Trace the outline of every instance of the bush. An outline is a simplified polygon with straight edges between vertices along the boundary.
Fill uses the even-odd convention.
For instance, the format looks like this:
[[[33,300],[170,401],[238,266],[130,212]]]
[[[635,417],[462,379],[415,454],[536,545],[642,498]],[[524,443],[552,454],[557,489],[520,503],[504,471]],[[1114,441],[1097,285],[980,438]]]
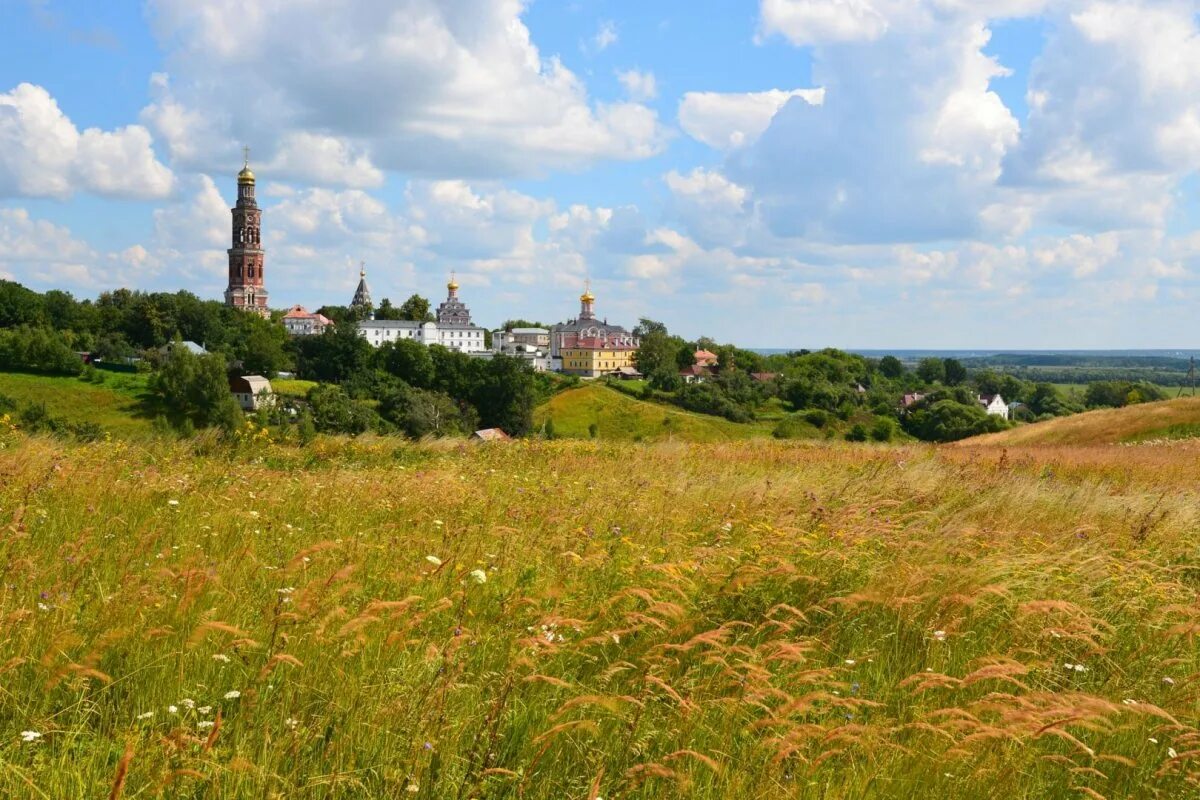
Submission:
[[[870,438],[875,441],[880,442],[890,442],[895,434],[896,424],[891,418],[885,417],[879,417],[872,425],[870,431]]]
[[[379,418],[375,411],[362,401],[354,400],[338,385],[321,384],[311,389],[307,396],[312,415],[313,424],[318,431],[330,433],[341,433],[355,435],[363,433],[378,424]]]
[[[815,426],[807,419],[807,415],[790,415],[785,417],[777,423],[772,432],[773,437],[779,439],[792,439],[813,438]]]
[[[66,342],[62,335],[51,329],[22,326],[17,328],[0,331],[0,369],[22,371],[30,371],[49,374],[78,375],[84,370],[82,360]]]
[[[845,435],[846,441],[853,442],[865,442],[869,436],[866,427],[861,423],[855,423],[852,427]]]
[[[1007,429],[1009,423],[998,417],[989,415],[978,405],[961,403],[955,400],[948,399],[935,402],[926,408],[919,408],[910,412],[904,419],[904,428],[910,433],[923,441],[942,442],[955,441],[972,436]]]
[[[812,409],[803,413],[803,419],[811,425],[819,429],[824,427],[829,422],[830,416],[826,411],[819,409]]]

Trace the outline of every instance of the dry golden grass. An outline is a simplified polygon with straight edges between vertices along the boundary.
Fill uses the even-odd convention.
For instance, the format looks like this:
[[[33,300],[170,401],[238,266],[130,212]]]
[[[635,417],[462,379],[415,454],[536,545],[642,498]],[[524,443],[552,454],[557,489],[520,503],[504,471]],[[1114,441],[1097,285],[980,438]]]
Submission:
[[[971,448],[796,446],[773,442],[624,446],[587,442],[419,446],[322,440],[303,450],[256,441],[231,451],[215,443],[71,446],[9,433],[0,452],[0,514],[5,572],[0,597],[0,717],[4,724],[0,797],[857,798],[1187,797],[1200,795],[1199,653],[1200,514],[1197,447]]]
[[[1103,409],[1033,424],[1024,425],[1002,432],[973,438],[959,443],[966,446],[985,445],[1072,445],[1109,444],[1145,437],[1152,437],[1159,433],[1168,434],[1171,428],[1177,426],[1200,426],[1200,398],[1184,397],[1172,400],[1135,405],[1120,409]],[[1200,434],[1200,428],[1193,434]]]

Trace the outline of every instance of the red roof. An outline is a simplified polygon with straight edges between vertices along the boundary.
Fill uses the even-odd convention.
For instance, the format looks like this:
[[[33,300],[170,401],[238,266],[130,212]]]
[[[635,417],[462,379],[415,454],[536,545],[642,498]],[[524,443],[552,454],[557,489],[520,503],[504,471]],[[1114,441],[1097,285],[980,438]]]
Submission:
[[[703,366],[715,366],[719,361],[718,355],[705,349],[697,349],[694,354],[694,359],[697,364]]]

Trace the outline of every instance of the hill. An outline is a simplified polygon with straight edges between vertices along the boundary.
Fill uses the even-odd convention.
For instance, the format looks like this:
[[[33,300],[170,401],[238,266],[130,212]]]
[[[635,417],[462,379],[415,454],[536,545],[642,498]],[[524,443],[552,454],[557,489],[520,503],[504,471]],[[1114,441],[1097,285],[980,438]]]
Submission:
[[[619,441],[656,441],[674,439],[695,442],[729,441],[770,435],[772,426],[764,424],[744,424],[731,422],[719,417],[695,413],[662,403],[640,400],[599,383],[592,383],[561,392],[537,409],[535,415],[535,429],[541,429],[547,419],[552,419],[556,436],[564,438],[590,438],[589,425],[597,425],[597,439]]]
[[[1118,409],[1104,409],[1032,424],[1019,426],[1008,431],[971,438],[958,443],[964,446],[987,445],[1072,445],[1107,444],[1163,439],[1190,438],[1200,436],[1200,398],[1185,397],[1161,402],[1140,404]]]
[[[152,415],[148,413],[146,376],[139,374],[103,373],[105,383],[93,384],[76,377],[38,375],[0,372],[0,394],[15,402],[19,407],[27,403],[43,406],[50,416],[62,418],[74,423],[87,422],[98,424],[107,432],[119,438],[142,438],[152,435]]]
[[[246,438],[230,448],[204,436],[191,441],[69,443],[0,431],[0,524],[7,575],[0,601],[5,766],[0,782],[3,797],[350,797],[806,799],[1195,797],[1200,791],[1195,589],[1200,516],[1193,494],[1200,446],[1124,448],[1016,448],[1016,456],[929,447],[796,446],[769,440],[681,445],[527,440],[500,444],[319,439],[306,449]]]

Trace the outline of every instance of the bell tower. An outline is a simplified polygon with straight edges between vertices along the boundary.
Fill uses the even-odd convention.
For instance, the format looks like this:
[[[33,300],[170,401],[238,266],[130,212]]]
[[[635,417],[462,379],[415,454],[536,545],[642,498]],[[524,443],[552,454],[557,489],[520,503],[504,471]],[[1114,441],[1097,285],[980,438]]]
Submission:
[[[232,238],[231,247],[228,251],[228,284],[225,293],[225,302],[229,306],[256,313],[265,317],[269,315],[268,296],[264,281],[264,268],[265,252],[261,247],[261,211],[257,205],[255,197],[255,176],[248,165],[249,148],[244,148],[244,166],[237,176],[238,195],[235,207],[231,209],[232,217]]]

